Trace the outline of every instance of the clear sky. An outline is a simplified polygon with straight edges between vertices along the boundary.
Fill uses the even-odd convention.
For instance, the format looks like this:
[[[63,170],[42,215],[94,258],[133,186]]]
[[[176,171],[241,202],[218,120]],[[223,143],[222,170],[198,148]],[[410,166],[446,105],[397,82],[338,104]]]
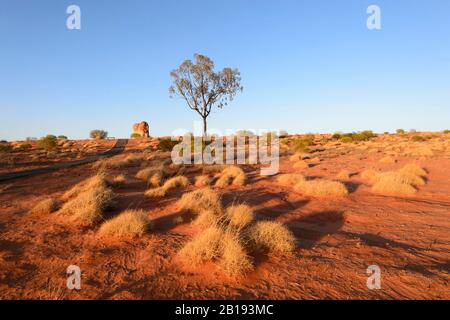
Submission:
[[[311,0],[273,1],[257,0],[141,0],[1,0],[0,8],[0,139],[20,139],[48,134],[63,134],[73,138],[87,138],[91,129],[103,129],[116,137],[129,137],[133,123],[145,120],[149,122],[151,135],[170,135],[177,127],[192,130],[192,121],[199,119],[180,99],[169,99],[170,71],[195,53],[207,54],[216,62],[216,68],[235,67],[240,68],[244,90],[231,105],[210,115],[209,128],[224,129],[284,129],[291,133],[369,130],[382,131],[398,129],[439,130],[450,128],[450,0]],[[382,30],[372,32],[366,28],[367,8],[371,3],[381,7]],[[81,30],[67,30],[66,25],[66,9],[71,3],[81,7]]]

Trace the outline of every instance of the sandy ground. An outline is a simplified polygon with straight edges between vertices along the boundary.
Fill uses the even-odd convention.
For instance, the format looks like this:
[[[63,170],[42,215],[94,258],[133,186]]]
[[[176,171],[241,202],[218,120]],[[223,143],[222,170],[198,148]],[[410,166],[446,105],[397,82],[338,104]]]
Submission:
[[[333,178],[343,168],[355,174],[346,184],[351,192],[349,196],[341,199],[306,197],[276,183],[274,177],[260,177],[258,167],[244,166],[249,179],[245,187],[232,187],[217,190],[222,194],[224,205],[238,200],[252,205],[257,219],[272,219],[284,223],[296,236],[299,245],[293,254],[254,256],[256,269],[242,277],[229,278],[213,263],[195,268],[180,262],[176,254],[185,242],[199,231],[186,215],[182,224],[174,219],[180,215],[176,202],[184,192],[195,189],[192,185],[185,190],[172,191],[163,199],[145,198],[146,183],[134,177],[140,166],[110,170],[109,175],[113,176],[122,173],[126,175],[126,187],[119,190],[119,207],[109,215],[113,216],[126,208],[143,208],[156,224],[153,231],[139,238],[127,240],[111,238],[99,238],[97,228],[81,228],[73,225],[63,216],[56,213],[34,217],[27,211],[46,196],[58,197],[73,185],[93,174],[93,169],[88,165],[13,181],[0,195],[0,299],[297,299],[450,299],[450,156],[438,155],[424,159],[398,156],[398,163],[382,164],[377,161],[385,155],[352,148],[344,152],[340,149],[330,149],[319,154],[322,162],[301,172],[307,176]],[[426,168],[429,173],[427,183],[414,196],[400,197],[373,194],[357,174],[366,168],[395,169],[413,160]],[[70,265],[79,265],[82,274],[80,291],[66,289],[66,268]],[[382,268],[381,290],[368,290],[366,268],[375,264]],[[287,157],[281,159],[281,173],[295,172]],[[197,175],[201,170],[190,169],[189,178]]]

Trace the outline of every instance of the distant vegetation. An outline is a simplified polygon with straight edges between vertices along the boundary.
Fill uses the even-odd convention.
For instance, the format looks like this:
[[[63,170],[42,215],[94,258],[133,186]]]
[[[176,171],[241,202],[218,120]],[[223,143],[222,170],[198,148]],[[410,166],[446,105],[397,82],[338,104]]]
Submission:
[[[159,141],[158,148],[159,150],[166,151],[172,151],[173,147],[179,143],[178,141],[173,141],[170,139],[162,139]]]
[[[397,129],[396,132],[398,134],[405,134],[405,130],[403,129]]]
[[[444,130],[443,133],[445,134],[449,134],[450,132],[450,130],[446,129],[448,130]]]
[[[61,140],[68,140],[68,137],[64,135],[59,135],[57,138]]]
[[[107,138],[108,134],[109,133],[103,130],[99,130],[95,129],[97,130],[93,130],[90,132],[90,136],[92,139],[96,139],[98,140]]]
[[[6,153],[11,152],[13,148],[12,145],[6,142],[1,142],[0,145],[0,153]]]
[[[356,132],[350,133],[336,133],[331,137],[336,140],[340,140],[343,143],[347,143],[363,141],[367,141],[377,136],[372,132],[373,131],[367,130],[365,131],[360,132],[354,133]]]
[[[142,134],[136,133],[132,133],[130,136],[131,138],[136,139],[143,137],[140,135]]]
[[[54,149],[57,145],[57,140],[56,136],[52,135],[47,135],[39,140],[38,143],[38,147],[42,148],[46,150],[50,150]]]

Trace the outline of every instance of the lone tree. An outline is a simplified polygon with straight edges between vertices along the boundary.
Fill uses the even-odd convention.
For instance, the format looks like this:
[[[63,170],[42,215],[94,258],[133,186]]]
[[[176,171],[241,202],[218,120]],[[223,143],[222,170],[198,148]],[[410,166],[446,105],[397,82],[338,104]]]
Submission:
[[[214,72],[214,63],[209,57],[199,54],[194,54],[195,64],[190,60],[185,60],[177,69],[172,71],[170,75],[173,79],[173,83],[169,89],[170,97],[177,96],[183,98],[186,102],[189,108],[197,112],[203,118],[203,133],[205,138],[207,135],[207,118],[210,114],[211,110],[214,105],[221,109],[232,101],[236,94],[244,88],[240,85],[241,77],[238,69],[224,68],[222,71]]]

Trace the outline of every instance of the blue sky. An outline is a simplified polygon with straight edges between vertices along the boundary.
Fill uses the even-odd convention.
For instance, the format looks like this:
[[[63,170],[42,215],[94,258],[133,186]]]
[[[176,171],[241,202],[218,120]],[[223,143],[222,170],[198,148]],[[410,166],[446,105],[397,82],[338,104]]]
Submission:
[[[169,99],[170,71],[197,52],[211,56],[219,69],[227,66],[240,68],[244,90],[226,109],[213,111],[209,119],[209,128],[224,129],[284,129],[291,133],[369,130],[382,131],[398,129],[439,130],[450,128],[450,0],[385,1],[343,0],[241,1],[193,0],[189,1],[85,0],[1,0],[0,12],[0,139],[20,139],[48,134],[64,134],[72,138],[87,138],[91,129],[105,129],[114,137],[129,137],[133,123],[143,120],[149,121],[151,135],[170,135],[177,127],[192,130],[192,121],[199,119],[180,99]],[[382,15],[382,30],[371,31],[366,28],[366,9],[371,3],[380,6]],[[71,4],[80,5],[82,15],[81,30],[67,30],[66,25],[66,7]]]

